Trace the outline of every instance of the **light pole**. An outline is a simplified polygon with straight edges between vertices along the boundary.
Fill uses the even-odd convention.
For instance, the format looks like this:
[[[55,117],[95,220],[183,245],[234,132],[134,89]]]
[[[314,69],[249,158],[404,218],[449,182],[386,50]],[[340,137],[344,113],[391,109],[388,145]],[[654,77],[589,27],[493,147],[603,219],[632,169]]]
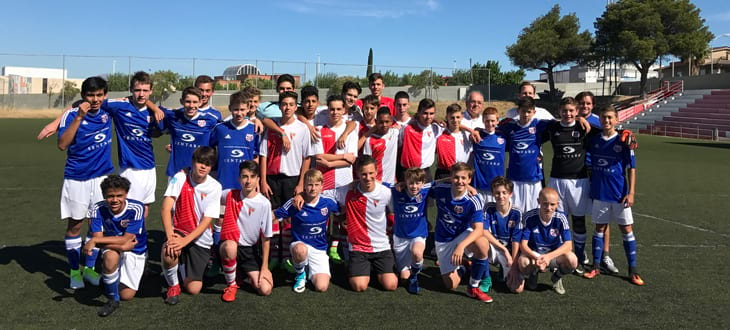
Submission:
[[[711,69],[710,74],[710,75],[714,74],[714,65],[713,52],[713,48],[710,41],[709,49],[711,51],[709,52]],[[721,37],[730,37],[730,33],[724,33],[712,39],[713,41],[720,38]]]

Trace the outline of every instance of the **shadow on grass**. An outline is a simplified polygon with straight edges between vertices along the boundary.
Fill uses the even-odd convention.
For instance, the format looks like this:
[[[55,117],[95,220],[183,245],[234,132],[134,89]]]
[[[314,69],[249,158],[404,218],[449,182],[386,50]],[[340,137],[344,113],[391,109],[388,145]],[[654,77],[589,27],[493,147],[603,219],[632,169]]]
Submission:
[[[730,143],[712,142],[682,142],[668,141],[664,143],[672,144],[681,145],[695,146],[711,148],[728,149],[730,149]]]
[[[66,260],[66,253],[63,241],[46,241],[41,243],[29,246],[11,246],[0,249],[0,265],[7,265],[14,261],[27,272],[31,274],[40,273],[46,275],[45,285],[56,294],[51,299],[55,301],[61,301],[68,298],[72,298],[82,304],[92,306],[99,306],[103,305],[103,301],[96,299],[101,296],[101,289],[88,285],[85,289],[73,290],[69,289],[68,264]]]

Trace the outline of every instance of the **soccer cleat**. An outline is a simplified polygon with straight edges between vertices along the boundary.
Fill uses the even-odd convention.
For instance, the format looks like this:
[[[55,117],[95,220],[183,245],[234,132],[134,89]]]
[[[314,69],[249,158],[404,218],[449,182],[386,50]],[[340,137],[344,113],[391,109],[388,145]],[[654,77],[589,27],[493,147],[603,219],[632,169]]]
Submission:
[[[165,303],[169,305],[176,305],[179,301],[179,296],[181,293],[181,289],[179,284],[178,284],[168,288],[168,290],[166,294]]]
[[[81,289],[85,287],[82,275],[80,270],[71,270],[70,273],[70,288],[75,290],[77,289]]]
[[[526,282],[527,289],[532,290],[536,290],[538,285],[538,277],[539,273],[535,272],[535,273],[529,276]]]
[[[494,300],[486,293],[482,291],[477,287],[467,287],[467,291],[466,294],[470,297],[486,303],[490,303]]]
[[[408,282],[408,284],[406,288],[407,292],[411,294],[418,294],[420,291],[419,283],[417,274],[413,274],[409,277]]]
[[[85,267],[83,271],[83,279],[90,284],[94,286],[99,286],[101,275],[97,273],[94,269],[89,267]]]
[[[558,294],[562,295],[566,293],[565,289],[563,285],[562,278],[556,274],[558,273],[556,272],[555,271],[551,277],[552,287],[554,291]]]
[[[111,314],[117,309],[118,309],[120,305],[119,301],[111,300],[110,300],[100,308],[97,313],[98,316],[103,317],[109,316]]]
[[[328,250],[328,255],[331,260],[336,264],[340,264],[344,262],[343,261],[339,254],[337,250],[339,248],[335,247],[330,247]]]
[[[580,276],[582,276],[585,272],[584,265],[582,264],[578,264],[575,270],[574,269],[574,274]]]
[[[306,272],[303,271],[303,272],[296,274],[293,286],[293,291],[297,293],[301,293],[305,291],[306,289]]]
[[[629,278],[631,283],[638,286],[643,286],[645,282],[643,280],[639,275],[638,273],[634,272],[633,272],[629,274]]]
[[[583,276],[583,277],[588,279],[592,279],[598,276],[600,273],[598,269],[595,268],[591,270],[584,273]]]
[[[231,302],[235,300],[236,298],[237,290],[239,287],[235,284],[231,284],[233,285],[230,285],[225,288],[221,297],[222,300],[226,302]]]
[[[481,280],[479,285],[479,289],[483,292],[487,294],[492,286],[492,279],[491,277],[487,277],[487,278]]]
[[[612,259],[607,255],[604,255],[600,264],[600,269],[605,272],[608,273],[615,274],[619,273],[619,270],[615,265]]]

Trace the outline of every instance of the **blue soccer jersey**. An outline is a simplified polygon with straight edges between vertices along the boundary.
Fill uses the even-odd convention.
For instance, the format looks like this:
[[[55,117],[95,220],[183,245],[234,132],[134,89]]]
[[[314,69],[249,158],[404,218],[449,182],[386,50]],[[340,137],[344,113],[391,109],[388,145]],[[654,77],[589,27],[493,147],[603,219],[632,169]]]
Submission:
[[[151,169],[155,167],[154,153],[149,129],[151,124],[151,119],[149,110],[145,107],[141,109],[137,109],[134,105],[127,100],[113,100],[107,99],[102,104],[101,108],[106,111],[112,116],[117,137],[118,144],[117,149],[120,169],[132,168],[135,169]]]
[[[502,243],[506,247],[511,250],[511,243],[515,242],[520,243],[522,233],[521,231],[522,227],[521,223],[522,219],[522,215],[521,211],[515,208],[511,208],[506,216],[503,216],[497,209],[495,203],[491,202],[486,205],[485,212],[485,228],[488,228],[492,235]]]
[[[217,179],[221,184],[223,189],[241,189],[239,179],[239,164],[246,160],[251,160],[258,156],[259,146],[259,135],[256,134],[254,125],[249,121],[241,127],[236,127],[230,120],[215,126],[210,138],[210,146],[217,148],[218,161],[217,162]]]
[[[436,199],[437,211],[437,217],[435,229],[435,242],[450,242],[469,228],[474,223],[483,222],[483,205],[478,196],[471,196],[467,194],[457,198],[452,197],[451,184],[437,184],[430,192],[429,197]]]
[[[599,116],[593,113],[590,114],[590,115],[586,117],[586,118],[588,122],[594,129],[596,128],[600,129],[601,127],[601,125]]]
[[[394,213],[394,235],[400,238],[405,238],[428,237],[427,203],[428,195],[433,183],[426,183],[415,196],[410,196],[406,190],[399,192],[394,188],[391,188],[391,195],[390,208]]]
[[[91,233],[102,232],[104,236],[123,236],[128,233],[136,235],[137,243],[131,251],[136,254],[144,254],[147,250],[147,234],[144,221],[144,204],[135,200],[127,199],[125,209],[119,214],[113,214],[105,200],[97,203],[89,210],[90,217],[90,229]]]
[[[317,202],[313,204],[304,204],[301,210],[297,210],[292,203],[293,199],[288,200],[285,204],[274,211],[275,218],[280,219],[291,218],[291,227],[292,241],[300,241],[309,245],[318,250],[326,250],[328,246],[327,237],[327,226],[329,219],[331,213],[340,213],[339,205],[332,199],[320,196]]]
[[[89,111],[83,119],[72,142],[68,147],[67,152],[67,158],[64,173],[64,178],[82,181],[110,174],[114,172],[114,167],[112,163],[111,154],[112,131],[111,128],[112,121],[108,113],[102,109],[95,112]],[[64,113],[61,119],[58,132],[58,138],[60,138],[78,115],[78,109],[75,108]]]
[[[510,153],[507,174],[509,180],[527,182],[536,182],[543,179],[543,174],[538,159],[540,155],[541,135],[551,121],[533,119],[531,122],[523,126],[516,121],[508,122],[500,128],[508,138],[508,144]]]
[[[550,221],[546,224],[541,221],[539,213],[539,209],[534,209],[524,214],[523,223],[524,227],[521,234],[521,241],[528,241],[528,245],[532,250],[542,254],[548,253],[558,248],[564,243],[572,240],[571,233],[567,218],[563,213],[556,211]]]
[[[199,113],[190,119],[186,118],[183,108],[173,111],[162,108],[165,113],[165,118],[162,123],[163,128],[170,136],[172,149],[166,172],[167,177],[171,177],[180,170],[191,166],[192,162],[192,153],[196,148],[209,145],[210,136],[214,126],[217,124],[217,120],[214,116],[204,113]]]
[[[597,135],[590,139],[587,146],[591,163],[592,172],[591,179],[591,198],[600,201],[620,203],[628,193],[629,187],[626,177],[626,171],[631,168],[635,168],[636,164],[634,152],[627,147],[620,139],[617,132],[613,136],[606,138],[601,134]]]
[[[213,116],[218,122],[222,122],[223,118],[221,112],[215,108],[211,106],[209,106],[205,108],[200,108],[197,110],[201,113],[206,113]]]
[[[469,163],[473,166],[474,172],[472,184],[476,188],[482,190],[490,190],[491,181],[497,176],[502,176],[505,172],[504,162],[505,158],[505,148],[507,144],[507,139],[499,132],[490,134],[480,130],[480,134],[482,138],[481,142],[477,144],[473,144],[473,149]]]

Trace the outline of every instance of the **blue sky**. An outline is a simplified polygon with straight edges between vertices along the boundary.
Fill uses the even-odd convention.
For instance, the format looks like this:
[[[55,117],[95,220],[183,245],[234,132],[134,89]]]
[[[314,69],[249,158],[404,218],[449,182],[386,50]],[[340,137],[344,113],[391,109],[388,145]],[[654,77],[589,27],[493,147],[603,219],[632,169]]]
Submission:
[[[606,1],[583,0],[557,1],[516,1],[375,0],[361,1],[338,0],[218,1],[177,1],[171,6],[167,2],[127,0],[123,7],[116,1],[13,1],[3,5],[5,31],[0,36],[0,53],[97,55],[106,57],[66,57],[70,77],[77,78],[116,71],[123,72],[130,70],[128,56],[132,56],[131,71],[169,69],[185,74],[201,74],[220,75],[226,66],[246,63],[257,64],[264,73],[273,72],[271,60],[309,63],[274,63],[273,71],[313,75],[319,54],[321,72],[363,75],[369,47],[373,47],[376,69],[380,71],[417,72],[428,66],[442,68],[437,71],[447,75],[452,67],[467,68],[470,60],[482,63],[489,59],[499,61],[503,69],[513,69],[504,49],[514,42],[521,30],[537,17],[546,13],[555,3],[559,3],[563,14],[575,12],[580,19],[581,29],[593,30],[593,21],[603,13]],[[730,32],[730,7],[725,1],[697,0],[695,4],[712,32],[719,36]],[[0,55],[0,66],[62,67],[61,57]],[[730,45],[730,37],[720,37],[712,42],[713,46]],[[529,72],[528,78],[537,78],[540,72]],[[168,59],[145,59],[140,57],[163,57]]]

